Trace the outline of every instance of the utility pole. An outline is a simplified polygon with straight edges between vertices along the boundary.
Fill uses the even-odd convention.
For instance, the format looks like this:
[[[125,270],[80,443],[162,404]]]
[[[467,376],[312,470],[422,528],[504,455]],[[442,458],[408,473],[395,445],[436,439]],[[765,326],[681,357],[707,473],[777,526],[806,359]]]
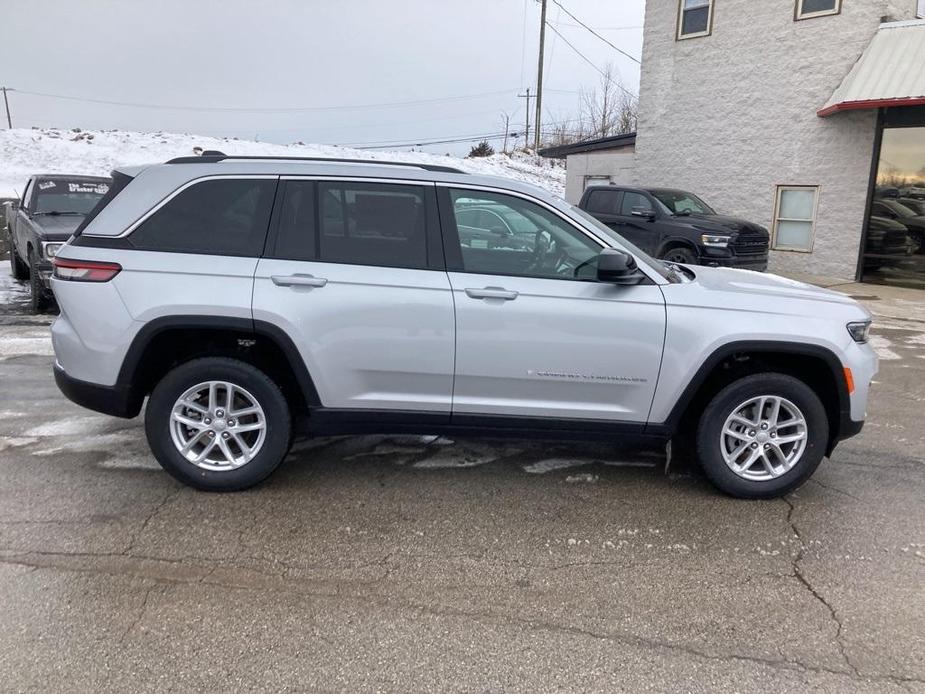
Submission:
[[[530,116],[531,110],[530,103],[530,99],[536,97],[530,93],[530,88],[527,88],[525,94],[517,94],[518,97],[526,99],[526,108],[525,141],[524,146],[525,150],[529,146],[530,126]]]
[[[535,127],[535,142],[534,149],[538,150],[540,145],[541,135],[541,116],[542,100],[543,78],[545,33],[546,25],[547,0],[541,0],[541,10],[537,80],[536,108]]]
[[[504,118],[505,125],[503,145],[502,149],[503,153],[507,154],[507,148],[509,129],[509,116],[506,112],[502,114]]]
[[[0,87],[0,89],[3,93],[3,97],[6,114],[6,117],[9,129],[12,129],[11,117],[7,93],[7,87],[3,86],[5,87]]]

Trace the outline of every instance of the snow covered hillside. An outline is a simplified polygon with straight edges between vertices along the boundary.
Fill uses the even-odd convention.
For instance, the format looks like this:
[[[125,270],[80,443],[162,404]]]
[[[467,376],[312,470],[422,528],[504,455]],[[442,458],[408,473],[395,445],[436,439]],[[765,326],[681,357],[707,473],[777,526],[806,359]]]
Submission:
[[[228,154],[251,155],[302,156],[334,157],[418,162],[453,166],[474,173],[508,177],[540,186],[561,197],[564,193],[565,168],[556,162],[522,154],[508,156],[497,154],[487,158],[467,159],[407,151],[369,151],[329,145],[283,145],[173,133],[144,133],[121,131],[94,131],[43,129],[15,129],[0,131],[0,198],[21,193],[29,174],[38,173],[61,173],[107,175],[115,166],[162,162],[175,157],[193,155],[195,147],[222,151]]]

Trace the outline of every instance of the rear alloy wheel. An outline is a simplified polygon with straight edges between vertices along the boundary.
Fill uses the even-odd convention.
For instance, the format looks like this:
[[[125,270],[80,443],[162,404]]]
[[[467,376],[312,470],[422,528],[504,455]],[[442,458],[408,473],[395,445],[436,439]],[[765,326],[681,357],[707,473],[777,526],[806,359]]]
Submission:
[[[697,263],[697,257],[695,253],[688,248],[683,247],[671,248],[663,254],[662,259],[669,262],[681,264],[696,265]]]
[[[255,485],[272,473],[288,452],[291,428],[288,404],[277,385],[258,369],[247,363],[227,358],[206,358],[187,362],[167,374],[157,385],[151,395],[146,411],[146,432],[151,449],[166,471],[184,483],[205,491],[236,491]]]
[[[805,383],[791,376],[775,373],[763,373],[744,377],[726,387],[715,396],[704,411],[697,433],[699,458],[705,473],[718,488],[731,495],[746,498],[769,498],[783,495],[796,488],[811,476],[822,460],[828,439],[828,421],[825,409],[818,397]]]

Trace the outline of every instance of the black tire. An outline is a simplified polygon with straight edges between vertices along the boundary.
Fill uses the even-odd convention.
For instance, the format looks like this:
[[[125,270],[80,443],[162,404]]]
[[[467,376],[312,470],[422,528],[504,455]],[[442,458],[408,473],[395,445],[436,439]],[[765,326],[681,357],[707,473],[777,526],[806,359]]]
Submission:
[[[186,362],[166,374],[155,387],[149,398],[145,414],[145,429],[150,448],[160,464],[170,475],[187,485],[203,491],[218,492],[229,492],[247,489],[263,481],[278,467],[288,452],[291,441],[291,420],[289,406],[279,387],[260,370],[244,362],[228,358],[210,357]],[[266,437],[255,457],[237,468],[228,470],[210,470],[199,467],[182,455],[173,441],[170,428],[171,414],[176,401],[189,389],[207,381],[226,381],[246,390],[263,409],[266,423]]]
[[[30,306],[32,314],[39,314],[47,312],[50,306],[52,301],[39,273],[34,255],[30,256],[29,274],[30,290]]]
[[[694,251],[686,247],[677,247],[669,249],[662,254],[662,259],[671,262],[682,264],[694,265],[698,264],[698,259]]]
[[[9,249],[11,270],[11,274],[14,279],[20,281],[28,279],[29,275],[29,266],[20,259],[13,245],[12,235],[10,233],[9,240]]]
[[[718,489],[732,496],[753,499],[783,496],[803,484],[814,472],[824,456],[828,440],[829,426],[826,411],[818,396],[803,382],[793,377],[778,373],[763,373],[746,376],[723,388],[710,402],[701,416],[697,432],[698,457],[705,474]],[[758,481],[744,478],[732,470],[725,462],[721,448],[722,431],[728,417],[743,403],[752,398],[766,395],[784,398],[798,408],[806,422],[807,438],[804,451],[794,466],[779,477]]]

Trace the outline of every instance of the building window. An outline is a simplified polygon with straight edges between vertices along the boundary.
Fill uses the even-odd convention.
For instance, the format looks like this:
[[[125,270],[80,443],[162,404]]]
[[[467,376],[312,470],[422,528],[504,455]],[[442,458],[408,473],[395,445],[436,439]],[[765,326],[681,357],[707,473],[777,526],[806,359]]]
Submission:
[[[795,15],[795,20],[838,14],[841,8],[841,0],[796,0]]]
[[[584,186],[583,190],[588,188],[589,186],[609,184],[611,181],[611,177],[606,175],[587,175],[583,177],[584,182]]]
[[[773,249],[780,250],[811,252],[813,247],[814,231],[818,194],[818,186],[778,186],[775,207],[773,239]]]
[[[677,39],[684,39],[710,35],[712,27],[713,0],[680,0]]]

